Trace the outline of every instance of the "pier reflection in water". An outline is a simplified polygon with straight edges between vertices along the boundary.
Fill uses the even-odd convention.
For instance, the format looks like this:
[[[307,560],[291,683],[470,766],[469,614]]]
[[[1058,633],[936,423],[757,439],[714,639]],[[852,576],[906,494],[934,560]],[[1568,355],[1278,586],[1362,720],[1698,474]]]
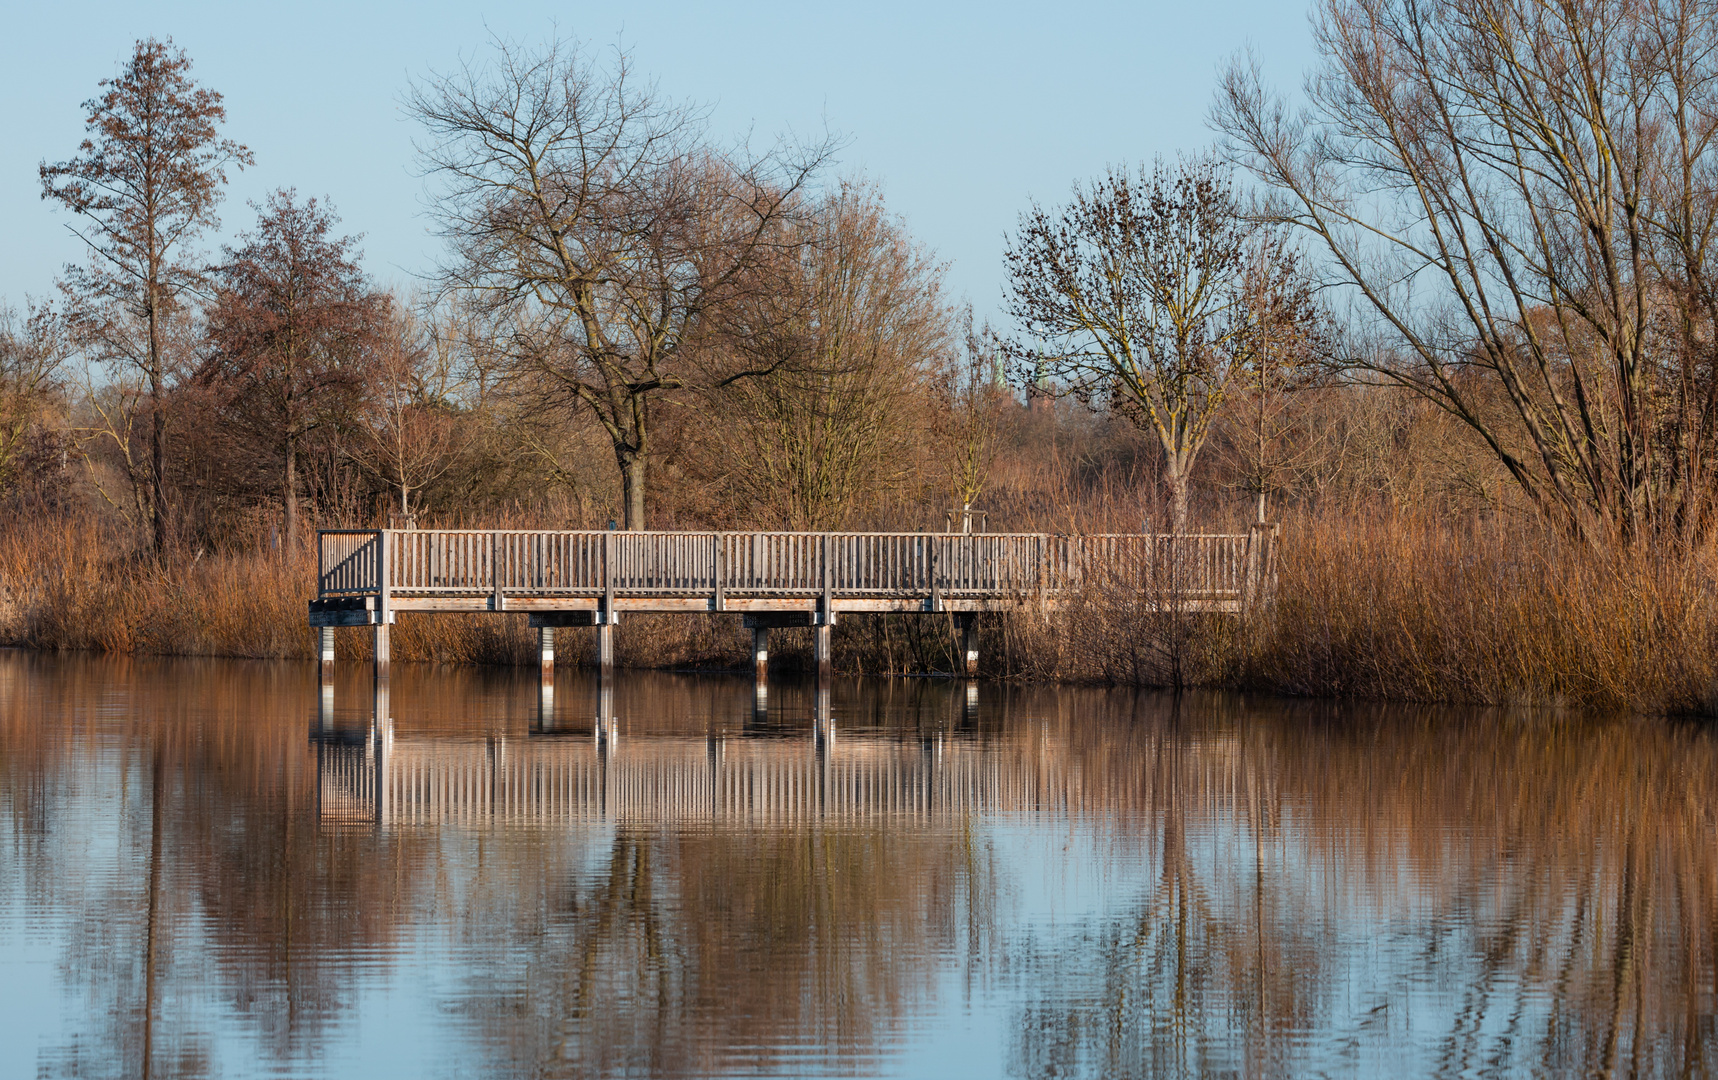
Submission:
[[[552,698],[513,673],[397,669],[384,699],[355,665],[327,698],[307,667],[0,656],[0,1075],[985,1075],[1422,1074],[1513,1072],[1711,1073],[1718,972],[1718,750],[1706,731],[1658,722],[993,687],[929,680],[839,682],[821,702],[814,686],[777,685],[761,700],[750,680],[625,674],[608,688],[564,672]]]

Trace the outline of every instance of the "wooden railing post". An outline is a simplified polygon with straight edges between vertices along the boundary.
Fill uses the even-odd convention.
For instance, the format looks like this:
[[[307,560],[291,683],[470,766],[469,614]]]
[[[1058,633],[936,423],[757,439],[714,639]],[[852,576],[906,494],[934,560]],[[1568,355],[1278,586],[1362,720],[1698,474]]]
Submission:
[[[504,534],[497,531],[492,538],[491,563],[492,589],[492,610],[499,612],[505,610],[505,602],[503,594],[503,578],[502,573]]]
[[[939,574],[938,539],[937,534],[927,534],[926,538],[929,546],[928,558],[930,579],[930,590],[931,594],[930,607],[931,612],[941,612],[943,608]]]
[[[375,621],[372,626],[373,644],[373,681],[380,688],[390,677],[391,648],[390,639],[391,622],[390,597],[392,579],[391,570],[391,554],[388,530],[377,530],[377,567],[378,589],[376,604]],[[384,697],[378,692],[378,701],[386,701]]]
[[[613,550],[614,530],[603,533],[602,555],[603,587],[603,616],[605,622],[611,621],[614,608],[614,555]]]
[[[725,611],[725,556],[723,535],[719,532],[713,536],[714,549],[713,562],[713,610],[720,612]]]
[[[834,571],[832,553],[833,545],[831,535],[825,532],[821,539],[821,584],[822,622],[830,625],[833,621]]]
[[[389,537],[388,530],[378,530],[377,535],[378,548],[377,553],[377,610],[379,621],[385,625],[389,621],[390,595],[392,582]]]
[[[1249,530],[1246,538],[1242,563],[1242,579],[1239,584],[1241,611],[1245,613],[1250,610],[1255,597],[1259,551],[1258,544],[1260,537],[1258,526],[1256,522]]]

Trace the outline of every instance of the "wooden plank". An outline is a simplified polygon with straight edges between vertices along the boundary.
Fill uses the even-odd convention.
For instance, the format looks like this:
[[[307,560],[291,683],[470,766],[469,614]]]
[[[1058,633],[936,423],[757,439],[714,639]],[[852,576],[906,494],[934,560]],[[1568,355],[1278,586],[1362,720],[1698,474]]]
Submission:
[[[535,596],[515,596],[507,597],[507,610],[523,612],[560,611],[568,610],[581,611],[598,611],[600,604],[600,598],[595,596],[585,597],[557,596],[553,597]]]
[[[399,597],[394,599],[393,611],[438,612],[491,612],[491,597],[486,594],[473,594],[466,596]]]

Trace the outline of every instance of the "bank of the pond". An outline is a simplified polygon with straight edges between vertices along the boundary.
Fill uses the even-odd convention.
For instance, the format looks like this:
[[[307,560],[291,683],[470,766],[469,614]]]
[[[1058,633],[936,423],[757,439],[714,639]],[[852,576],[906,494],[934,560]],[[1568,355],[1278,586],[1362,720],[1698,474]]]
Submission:
[[[981,621],[982,672],[987,677],[1045,681],[1250,689],[1297,695],[1494,704],[1552,704],[1653,713],[1709,713],[1718,699],[1718,580],[1710,554],[1597,554],[1541,538],[1532,543],[1498,531],[1456,530],[1409,518],[1344,516],[1287,522],[1275,604],[1254,618],[1165,619],[1121,594],[1099,592],[1061,610],[988,616]],[[315,578],[311,563],[270,553],[194,554],[164,561],[127,555],[86,522],[62,520],[0,535],[0,643],[31,648],[158,654],[311,659],[314,642],[304,616]],[[632,667],[744,668],[749,662],[749,639],[733,615],[631,617],[617,628],[617,663]],[[394,631],[396,661],[534,665],[536,642],[522,615],[405,616]],[[846,617],[834,634],[837,668],[882,674],[951,670],[952,627],[945,618]],[[809,632],[781,631],[772,643],[774,660],[791,666],[809,661]],[[593,644],[577,632],[563,635],[562,662],[583,660]],[[343,654],[365,656],[368,634],[340,631]]]

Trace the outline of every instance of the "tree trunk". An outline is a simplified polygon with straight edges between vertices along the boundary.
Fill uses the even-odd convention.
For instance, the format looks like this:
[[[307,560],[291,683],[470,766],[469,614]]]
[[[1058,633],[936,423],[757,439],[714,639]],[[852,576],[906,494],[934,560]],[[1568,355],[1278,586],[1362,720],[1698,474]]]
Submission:
[[[286,440],[283,483],[284,530],[286,535],[284,553],[286,561],[290,561],[298,553],[298,508],[296,494],[296,441],[290,434]]]
[[[167,537],[166,504],[164,486],[164,458],[165,418],[162,407],[162,349],[155,291],[152,281],[148,298],[149,372],[151,427],[150,451],[151,463],[151,509],[154,549],[158,555],[165,552]]]
[[[645,526],[645,506],[646,460],[642,452],[624,451],[616,455],[620,458],[623,493],[624,527],[630,531],[643,530]]]
[[[1167,456],[1165,462],[1165,474],[1164,481],[1167,495],[1170,533],[1174,535],[1182,535],[1186,533],[1188,516],[1188,480],[1186,467],[1179,464],[1173,456]]]
[[[164,484],[164,462],[165,418],[162,407],[158,379],[152,379],[151,405],[152,417],[151,442],[151,500],[153,524],[153,542],[157,554],[164,553],[167,545],[167,511]]]

